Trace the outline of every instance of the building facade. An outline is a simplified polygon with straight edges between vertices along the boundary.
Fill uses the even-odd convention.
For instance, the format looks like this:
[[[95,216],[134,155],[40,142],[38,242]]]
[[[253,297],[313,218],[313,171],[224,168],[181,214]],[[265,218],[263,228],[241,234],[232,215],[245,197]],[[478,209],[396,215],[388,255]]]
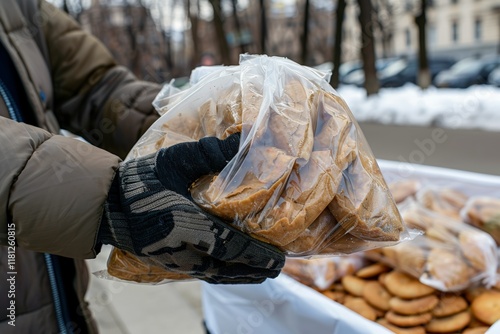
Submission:
[[[429,2],[427,13],[427,43],[429,54],[434,55],[450,56],[456,59],[472,56],[478,56],[498,53],[500,38],[500,0],[436,0]],[[409,55],[416,54],[418,47],[418,31],[414,21],[415,13],[420,9],[416,7],[420,1],[400,1],[400,5],[395,14],[395,30],[393,44],[393,55]]]

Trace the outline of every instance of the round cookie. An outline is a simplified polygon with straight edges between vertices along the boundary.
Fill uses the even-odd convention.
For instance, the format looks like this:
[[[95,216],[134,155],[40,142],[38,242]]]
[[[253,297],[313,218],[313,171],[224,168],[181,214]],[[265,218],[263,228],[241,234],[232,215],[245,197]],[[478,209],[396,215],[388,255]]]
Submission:
[[[439,301],[438,297],[434,295],[428,295],[420,298],[409,300],[402,299],[398,297],[394,297],[389,300],[390,309],[399,314],[406,315],[411,315],[423,313],[428,312],[434,309],[438,305]]]
[[[377,281],[370,281],[365,284],[363,291],[363,298],[371,305],[380,310],[387,311],[390,309],[389,305],[389,301],[392,297],[390,293]]]
[[[371,278],[379,275],[390,270],[390,267],[382,263],[378,262],[363,268],[362,268],[356,272],[356,276],[362,278]]]
[[[349,299],[345,301],[344,306],[359,314],[369,320],[374,321],[377,317],[377,313],[363,298],[355,297]]]
[[[386,312],[385,319],[392,324],[401,327],[412,327],[427,324],[432,318],[431,312],[413,315],[400,315],[392,311]]]
[[[423,272],[425,267],[426,261],[426,251],[423,245],[419,244],[417,245],[410,243],[401,243],[394,247],[396,251],[396,258],[398,267],[403,270],[410,272],[416,276],[420,276]]]
[[[321,292],[327,297],[339,303],[344,303],[345,297],[346,296],[345,292],[339,291],[325,291]]]
[[[374,312],[375,311],[377,318],[377,319],[385,316],[386,311],[378,309],[379,308],[373,307]]]
[[[465,297],[469,303],[472,303],[477,297],[485,292],[491,291],[486,288],[487,287],[479,286],[475,286],[477,287],[472,287],[467,289],[465,292]]]
[[[430,274],[429,280],[435,280],[440,282],[447,288],[451,290],[462,289],[468,285],[469,281],[469,271],[465,261],[460,255],[456,255],[453,251],[443,249],[433,248],[428,255],[427,270]]]
[[[410,299],[422,297],[431,294],[435,292],[435,289],[421,283],[417,279],[399,271],[392,271],[386,275],[384,280],[386,288],[394,295],[404,299]]]
[[[421,326],[412,327],[404,328],[398,327],[389,323],[386,319],[382,318],[377,320],[377,323],[383,326],[397,334],[425,334],[425,328]]]
[[[494,254],[496,245],[493,239],[488,235],[481,231],[471,230],[463,230],[459,235],[459,241],[463,256],[469,261],[473,268],[481,272],[486,271],[491,262],[488,256],[490,252]]]
[[[495,322],[500,319],[500,292],[493,291],[485,292],[474,299],[471,306],[471,310],[476,318],[481,321],[488,325],[491,325]]]
[[[448,333],[455,332],[459,331],[468,325],[471,320],[471,316],[468,311],[464,311],[454,315],[446,317],[438,318],[434,318],[426,325],[426,329],[428,332],[439,333]]]
[[[351,294],[355,296],[360,297],[363,295],[363,290],[366,283],[366,281],[360,278],[350,275],[349,275],[342,277],[341,282],[345,290]]]
[[[484,326],[480,326],[482,327],[468,328],[466,329],[461,333],[466,334],[483,334],[487,332],[489,328],[490,327]]]
[[[385,285],[385,279],[388,273],[387,272],[385,273],[380,274],[378,278],[378,282],[382,284],[384,287]]]
[[[458,313],[467,309],[468,305],[467,301],[462,297],[458,295],[450,294],[444,294],[439,298],[439,302],[435,308],[433,309],[432,313],[434,317],[444,317],[452,315]]]
[[[483,327],[488,326],[488,325],[479,320],[472,314],[471,315],[471,320],[467,327],[468,328]]]
[[[407,198],[414,195],[420,187],[421,185],[420,181],[413,179],[404,179],[406,180],[401,180],[393,182],[388,185],[390,191],[396,203],[399,203],[403,201]]]
[[[386,247],[382,248],[382,254],[385,262],[393,266],[397,264],[397,254],[396,247],[392,246],[394,247]]]

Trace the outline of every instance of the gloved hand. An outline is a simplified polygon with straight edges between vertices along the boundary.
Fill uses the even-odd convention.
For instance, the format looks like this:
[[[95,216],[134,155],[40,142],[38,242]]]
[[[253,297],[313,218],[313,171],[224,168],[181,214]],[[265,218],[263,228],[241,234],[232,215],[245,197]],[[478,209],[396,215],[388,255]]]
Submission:
[[[133,253],[146,263],[153,264],[175,272],[184,273],[211,283],[259,283],[268,278],[277,276],[284,264],[284,254],[276,248],[252,238],[219,219],[203,211],[190,200],[189,187],[199,177],[221,171],[237,152],[239,144],[239,134],[235,134],[222,141],[214,137],[204,138],[197,142],[182,143],[162,150],[155,154],[123,162],[116,175],[110,190],[98,236],[99,241]]]

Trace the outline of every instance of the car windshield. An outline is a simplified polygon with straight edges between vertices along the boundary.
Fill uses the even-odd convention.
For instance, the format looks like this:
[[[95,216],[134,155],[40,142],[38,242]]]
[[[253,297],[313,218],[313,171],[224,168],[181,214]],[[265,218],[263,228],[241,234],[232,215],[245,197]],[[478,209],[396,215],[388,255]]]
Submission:
[[[349,62],[342,64],[339,68],[339,72],[340,76],[344,76],[357,69],[361,68],[361,62],[357,61],[352,61],[354,62]]]
[[[457,75],[465,75],[467,74],[476,73],[480,71],[483,65],[481,61],[476,59],[465,59],[458,62],[450,68],[450,73]]]
[[[407,61],[402,59],[400,60],[395,61],[389,65],[382,71],[381,72],[381,77],[389,77],[397,74],[401,72],[407,65]]]

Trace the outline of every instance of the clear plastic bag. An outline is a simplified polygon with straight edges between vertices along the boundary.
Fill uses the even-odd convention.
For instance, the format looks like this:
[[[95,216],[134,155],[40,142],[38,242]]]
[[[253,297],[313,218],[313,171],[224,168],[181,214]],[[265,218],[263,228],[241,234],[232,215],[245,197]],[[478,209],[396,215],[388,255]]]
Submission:
[[[416,193],[416,198],[419,203],[430,210],[450,217],[454,219],[460,219],[460,212],[467,202],[468,196],[456,189],[448,187],[425,186]]]
[[[326,80],[330,75],[279,57],[241,55],[240,66],[223,66],[212,70],[196,80],[192,86],[171,98],[160,96],[154,104],[162,115],[132,149],[127,159],[139,157],[182,142],[198,140],[206,136],[214,136],[223,139],[233,133],[241,132],[240,151],[218,175],[209,175],[200,179],[191,186],[191,194],[195,202],[203,209],[227,221],[255,238],[277,246],[289,256],[308,256],[320,254],[339,255],[353,253],[361,250],[391,245],[410,238],[410,234],[404,224],[368,144],[348,107]]]
[[[325,257],[310,259],[292,258],[288,258],[283,269],[284,273],[300,282],[317,290],[322,291],[330,288],[333,283],[345,276],[354,274],[357,271],[367,265],[368,261],[361,253],[347,256],[333,257]]]
[[[490,234],[500,247],[500,198],[498,198],[487,196],[474,196],[469,199],[460,212],[461,217],[465,222],[478,228]]]
[[[497,277],[496,273],[498,262],[496,244],[490,235],[461,221],[428,209],[414,199],[410,198],[401,204],[400,210],[407,226],[425,231],[423,235],[417,237],[413,240],[389,247],[369,251],[365,253],[367,257],[373,260],[381,261],[393,267],[403,271],[417,278],[423,283],[442,291],[459,291],[476,284],[491,287],[496,283]]]

